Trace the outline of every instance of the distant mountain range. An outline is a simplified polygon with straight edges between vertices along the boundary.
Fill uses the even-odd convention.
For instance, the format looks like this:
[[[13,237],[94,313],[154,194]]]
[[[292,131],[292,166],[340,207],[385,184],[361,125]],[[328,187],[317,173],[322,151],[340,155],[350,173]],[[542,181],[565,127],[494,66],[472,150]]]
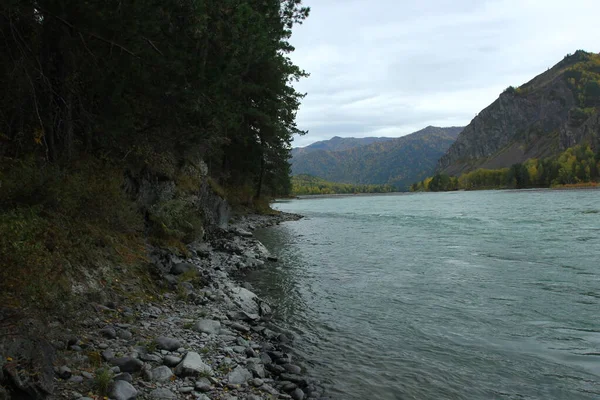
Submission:
[[[431,175],[434,171],[438,161],[456,139],[463,128],[459,127],[444,128],[429,126],[419,131],[399,138],[345,138],[335,137],[329,140],[318,142],[306,147],[293,149],[291,162],[293,175],[307,174],[319,177],[329,181],[356,184],[390,184],[401,190],[406,190],[410,184]]]
[[[600,150],[600,55],[579,50],[572,55],[567,56],[552,68],[517,88],[509,87],[490,105],[478,114],[462,132],[456,141],[439,161],[438,170],[454,176],[480,168],[493,169],[508,167],[516,163],[521,163],[531,158],[541,158],[556,156],[568,148],[580,144],[590,144],[596,151]]]

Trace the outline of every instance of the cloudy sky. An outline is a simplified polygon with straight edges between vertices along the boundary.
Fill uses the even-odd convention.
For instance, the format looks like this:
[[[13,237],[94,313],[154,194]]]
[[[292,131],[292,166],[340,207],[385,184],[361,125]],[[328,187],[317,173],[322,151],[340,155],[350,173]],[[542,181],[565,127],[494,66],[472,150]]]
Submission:
[[[302,25],[295,27],[292,44],[297,48],[291,59],[312,75],[297,85],[300,91],[308,93],[298,114],[298,127],[310,133],[295,139],[294,146],[302,146],[337,135],[348,137],[383,136],[399,137],[429,125],[442,126],[466,125],[482,109],[494,101],[507,86],[522,84],[561,60],[563,56],[578,49],[600,52],[600,30],[597,25],[600,14],[600,0],[317,0],[303,0],[304,4],[311,7],[311,15]]]

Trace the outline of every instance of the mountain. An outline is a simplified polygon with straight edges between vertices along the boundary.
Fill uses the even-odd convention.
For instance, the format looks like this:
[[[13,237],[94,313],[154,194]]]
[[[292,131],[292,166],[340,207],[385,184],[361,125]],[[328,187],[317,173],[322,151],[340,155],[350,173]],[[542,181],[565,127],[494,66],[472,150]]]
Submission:
[[[579,50],[572,55],[568,55],[552,68],[518,88],[510,87],[501,94],[499,98],[477,115],[461,133],[456,141],[439,161],[437,170],[451,175],[457,175],[480,168],[493,169],[507,167],[531,158],[540,158],[558,155],[566,149],[575,145],[586,143],[598,150],[600,131],[600,55]]]
[[[300,154],[312,152],[317,150],[336,151],[346,150],[357,147],[365,146],[374,143],[392,140],[395,138],[383,137],[348,138],[344,138],[337,136],[335,136],[328,140],[319,141],[305,147],[300,147],[292,149],[292,157]]]
[[[292,175],[306,174],[320,177],[329,181],[356,184],[390,184],[401,190],[407,190],[408,185],[429,175],[434,171],[437,161],[456,139],[463,127],[442,128],[429,126],[424,129],[403,137],[386,140],[378,140],[370,144],[334,151],[330,150],[314,149],[293,154],[292,161]]]

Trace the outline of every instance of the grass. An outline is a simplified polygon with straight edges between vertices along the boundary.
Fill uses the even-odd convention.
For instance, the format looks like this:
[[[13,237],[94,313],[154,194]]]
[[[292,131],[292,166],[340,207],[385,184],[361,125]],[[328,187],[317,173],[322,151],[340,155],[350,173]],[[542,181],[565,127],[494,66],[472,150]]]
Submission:
[[[113,377],[113,374],[111,370],[107,368],[103,368],[98,370],[97,370],[95,375],[94,382],[94,387],[100,396],[106,396],[108,393],[109,387]]]

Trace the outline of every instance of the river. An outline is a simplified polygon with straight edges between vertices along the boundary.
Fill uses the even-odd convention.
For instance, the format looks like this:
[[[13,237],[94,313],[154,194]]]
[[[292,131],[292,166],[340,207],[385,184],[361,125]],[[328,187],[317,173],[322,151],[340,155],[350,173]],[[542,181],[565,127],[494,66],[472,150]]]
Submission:
[[[296,335],[295,345],[311,374],[326,383],[329,397],[343,399],[600,399],[600,191],[522,190],[408,194],[307,199],[277,202],[276,209],[303,214],[306,218],[258,231],[256,235],[280,260],[248,276],[256,291],[277,307],[277,320]]]

